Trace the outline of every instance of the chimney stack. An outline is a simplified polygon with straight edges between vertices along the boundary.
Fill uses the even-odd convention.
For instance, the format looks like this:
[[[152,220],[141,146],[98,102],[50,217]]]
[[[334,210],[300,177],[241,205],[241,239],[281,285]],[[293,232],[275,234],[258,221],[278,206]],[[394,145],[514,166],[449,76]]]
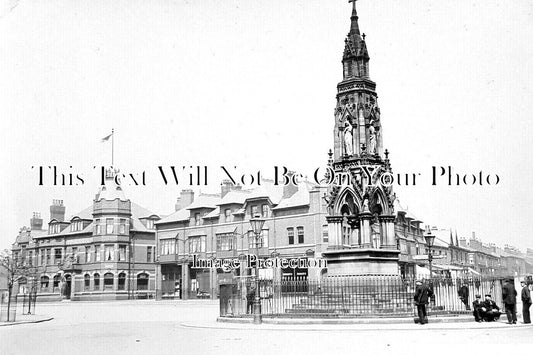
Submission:
[[[33,212],[33,216],[30,220],[30,226],[31,230],[42,230],[43,223],[43,219],[41,218],[41,214],[38,212]]]
[[[181,209],[185,208],[191,204],[194,200],[194,191],[190,189],[186,189],[181,191],[180,197],[178,197],[175,206],[175,210],[177,211]]]
[[[64,222],[65,218],[65,207],[63,204],[63,200],[56,200],[54,199],[51,206],[50,207],[50,220],[54,219],[60,222]]]
[[[243,186],[239,185],[235,185],[228,179],[226,179],[222,181],[221,186],[221,198],[223,198],[228,192],[232,191],[241,190]]]

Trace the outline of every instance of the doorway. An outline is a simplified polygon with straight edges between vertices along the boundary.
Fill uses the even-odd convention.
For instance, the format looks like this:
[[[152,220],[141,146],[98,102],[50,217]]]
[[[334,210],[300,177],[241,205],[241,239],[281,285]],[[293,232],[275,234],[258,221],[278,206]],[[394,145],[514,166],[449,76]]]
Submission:
[[[71,297],[71,292],[72,278],[70,274],[69,274],[65,276],[65,285],[63,291],[63,295],[66,299],[70,299]]]

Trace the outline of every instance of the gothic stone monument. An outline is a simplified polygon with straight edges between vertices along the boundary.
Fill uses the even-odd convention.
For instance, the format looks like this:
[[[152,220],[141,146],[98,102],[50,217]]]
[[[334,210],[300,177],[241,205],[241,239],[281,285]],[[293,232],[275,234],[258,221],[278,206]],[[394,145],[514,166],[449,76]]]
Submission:
[[[335,119],[334,130],[334,151],[330,151],[329,166],[335,173],[335,181],[331,186],[327,194],[328,212],[327,216],[329,243],[327,251],[322,254],[328,260],[328,276],[371,275],[399,275],[398,261],[399,251],[396,246],[393,203],[395,198],[391,188],[388,184],[387,175],[391,173],[388,152],[383,150],[381,117],[377,100],[376,85],[369,77],[369,57],[365,40],[365,34],[360,33],[355,1],[353,1],[350,30],[346,38],[342,62],[343,66],[343,79],[337,86],[337,105],[334,112]]]

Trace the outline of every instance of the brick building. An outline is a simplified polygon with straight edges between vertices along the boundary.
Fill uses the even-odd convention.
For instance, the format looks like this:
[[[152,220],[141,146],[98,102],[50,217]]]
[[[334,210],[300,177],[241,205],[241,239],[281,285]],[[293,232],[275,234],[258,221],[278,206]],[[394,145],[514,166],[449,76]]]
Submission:
[[[247,254],[255,254],[256,248],[250,222],[250,217],[259,215],[266,220],[257,246],[260,258],[277,257],[320,257],[327,244],[327,235],[325,215],[324,189],[309,183],[283,186],[275,185],[273,181],[263,180],[260,187],[250,190],[243,190],[227,181],[223,182],[220,194],[195,194],[190,190],[183,190],[176,206],[176,211],[156,222],[158,251],[157,263],[158,289],[161,298],[178,298],[217,297],[219,281],[236,276],[250,275],[253,271],[244,267],[227,273],[222,270],[193,268],[193,254],[202,259],[211,258],[225,259],[242,257]],[[319,278],[321,269],[277,269],[261,270],[260,276],[270,278]]]
[[[24,258],[25,262],[35,267],[38,296],[38,300],[58,300],[62,299],[83,300],[95,300],[126,299],[132,297],[152,297],[155,292],[155,231],[154,224],[160,217],[126,198],[120,186],[113,184],[113,171],[108,171],[105,185],[101,187],[91,205],[65,220],[66,208],[61,200],[54,200],[50,208],[50,220],[46,229],[43,229],[43,220],[39,214],[35,214],[30,222],[30,227],[21,229],[12,248],[14,257]],[[33,280],[19,279],[17,290],[22,293]]]

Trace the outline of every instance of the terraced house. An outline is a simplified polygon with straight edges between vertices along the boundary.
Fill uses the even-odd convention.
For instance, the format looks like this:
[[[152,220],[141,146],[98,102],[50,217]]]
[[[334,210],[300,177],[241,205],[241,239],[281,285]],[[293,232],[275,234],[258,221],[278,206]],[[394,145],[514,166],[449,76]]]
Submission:
[[[242,267],[233,271],[225,271],[221,269],[197,268],[193,266],[193,254],[202,259],[211,258],[225,259],[237,258],[256,253],[256,245],[260,259],[273,257],[288,258],[300,258],[321,257],[322,252],[327,248],[328,237],[326,219],[326,207],[323,198],[326,189],[307,183],[302,183],[297,186],[289,185],[285,186],[275,185],[273,181],[263,180],[260,187],[250,190],[243,190],[227,181],[223,182],[220,194],[195,194],[190,190],[183,190],[176,206],[176,211],[156,222],[158,247],[157,269],[158,279],[158,298],[213,298],[217,296],[219,282],[229,278],[249,275],[254,271]],[[317,279],[324,270],[316,268],[273,268],[260,271],[259,277],[270,278]],[[250,218],[258,215],[266,220],[258,242],[254,237],[250,223]]]
[[[113,183],[113,171],[108,171],[105,185],[100,188],[91,206],[65,219],[66,208],[61,200],[54,200],[50,208],[50,219],[47,228],[43,229],[43,218],[36,212],[30,222],[30,228],[21,228],[12,249],[14,256],[22,258],[35,268],[35,276],[30,280],[18,279],[18,292],[27,292],[30,287],[37,288],[38,300],[58,300],[62,299],[81,300],[102,300],[153,297],[155,293],[155,229],[154,224],[160,217],[126,198],[120,186]]]

